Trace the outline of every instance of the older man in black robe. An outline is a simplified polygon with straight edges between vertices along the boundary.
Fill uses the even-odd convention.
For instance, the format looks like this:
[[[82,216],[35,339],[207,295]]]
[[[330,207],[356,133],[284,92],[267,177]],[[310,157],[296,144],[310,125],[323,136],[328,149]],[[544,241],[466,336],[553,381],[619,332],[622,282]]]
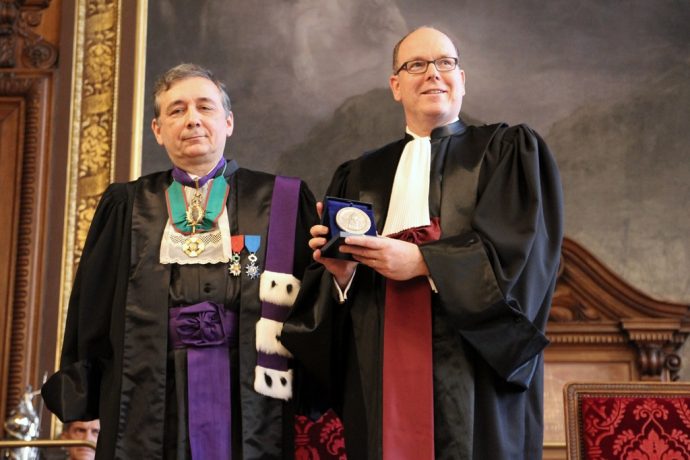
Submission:
[[[282,341],[323,385],[344,423],[348,459],[540,459],[543,435],[543,350],[548,342],[544,334],[559,262],[563,228],[561,186],[556,165],[544,141],[526,125],[467,126],[459,117],[466,76],[459,66],[457,48],[445,34],[424,26],[405,36],[395,47],[390,85],[394,98],[402,104],[407,124],[406,137],[339,166],[326,195],[372,204],[378,236],[347,235],[339,252],[352,255],[353,260],[324,257],[321,252],[330,228],[321,225],[312,227],[310,244],[318,263],[308,269],[292,315],[284,326]]]
[[[293,372],[290,353],[276,340],[311,256],[307,246],[309,228],[317,221],[314,197],[303,182],[241,168],[223,157],[226,140],[233,133],[234,121],[225,87],[208,70],[192,64],[182,64],[163,74],[154,87],[155,115],[151,125],[157,141],[164,147],[175,168],[152,174],[125,184],[113,184],[106,190],[93,218],[71,295],[59,371],[41,389],[47,406],[65,422],[101,418],[96,459],[190,459],[294,458],[292,387]]]

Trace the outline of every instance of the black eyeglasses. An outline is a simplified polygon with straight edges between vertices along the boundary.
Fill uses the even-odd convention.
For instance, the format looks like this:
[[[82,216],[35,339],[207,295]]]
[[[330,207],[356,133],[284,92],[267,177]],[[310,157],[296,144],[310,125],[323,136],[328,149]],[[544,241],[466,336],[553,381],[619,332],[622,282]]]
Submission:
[[[433,63],[436,68],[439,72],[445,72],[453,70],[458,66],[458,58],[452,57],[442,57],[437,59],[428,61],[426,60],[413,60],[405,62],[395,73],[396,76],[400,71],[405,70],[411,74],[420,74],[426,72],[430,63]]]

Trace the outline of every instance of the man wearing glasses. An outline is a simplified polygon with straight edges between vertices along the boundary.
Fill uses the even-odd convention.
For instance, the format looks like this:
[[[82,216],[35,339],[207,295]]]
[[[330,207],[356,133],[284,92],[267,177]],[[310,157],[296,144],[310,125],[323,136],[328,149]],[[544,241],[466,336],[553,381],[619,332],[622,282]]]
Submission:
[[[334,406],[344,421],[348,458],[391,459],[541,459],[543,431],[543,350],[548,342],[544,333],[559,263],[563,227],[561,187],[557,167],[544,141],[525,125],[510,127],[504,124],[469,126],[458,118],[465,89],[465,73],[459,66],[458,49],[443,32],[424,26],[405,36],[394,48],[390,85],[394,99],[402,104],[407,125],[406,137],[338,167],[326,195],[371,203],[378,236],[347,236],[339,252],[353,255],[352,261],[326,257],[321,253],[329,228],[319,225],[312,227],[310,244],[317,262],[307,273],[293,315],[283,331],[282,341],[334,395]]]

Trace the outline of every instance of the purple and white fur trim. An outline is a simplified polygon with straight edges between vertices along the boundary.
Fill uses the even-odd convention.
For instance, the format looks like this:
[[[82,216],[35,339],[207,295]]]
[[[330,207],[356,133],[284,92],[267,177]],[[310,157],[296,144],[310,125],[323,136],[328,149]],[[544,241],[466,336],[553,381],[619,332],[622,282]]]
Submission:
[[[300,282],[292,273],[294,261],[294,247],[300,185],[299,179],[276,176],[272,198],[266,252],[265,271],[261,274],[259,296],[262,303],[261,316],[256,325],[257,364],[255,368],[254,388],[258,393],[278,399],[289,400],[292,396],[293,371],[290,367],[291,354],[280,342],[283,324],[288,315],[300,289]]]

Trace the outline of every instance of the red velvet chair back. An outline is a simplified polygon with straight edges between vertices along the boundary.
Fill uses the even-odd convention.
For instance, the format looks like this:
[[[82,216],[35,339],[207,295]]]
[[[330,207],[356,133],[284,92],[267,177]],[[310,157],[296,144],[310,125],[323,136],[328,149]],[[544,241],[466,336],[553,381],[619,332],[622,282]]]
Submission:
[[[690,460],[690,383],[644,382],[601,382],[597,383],[569,383],[564,386],[567,459],[608,460],[620,459],[633,460]]]
[[[295,416],[295,460],[347,460],[347,456],[345,448],[344,429],[341,421],[337,415],[333,410],[329,410],[317,420],[313,421],[302,415]]]

